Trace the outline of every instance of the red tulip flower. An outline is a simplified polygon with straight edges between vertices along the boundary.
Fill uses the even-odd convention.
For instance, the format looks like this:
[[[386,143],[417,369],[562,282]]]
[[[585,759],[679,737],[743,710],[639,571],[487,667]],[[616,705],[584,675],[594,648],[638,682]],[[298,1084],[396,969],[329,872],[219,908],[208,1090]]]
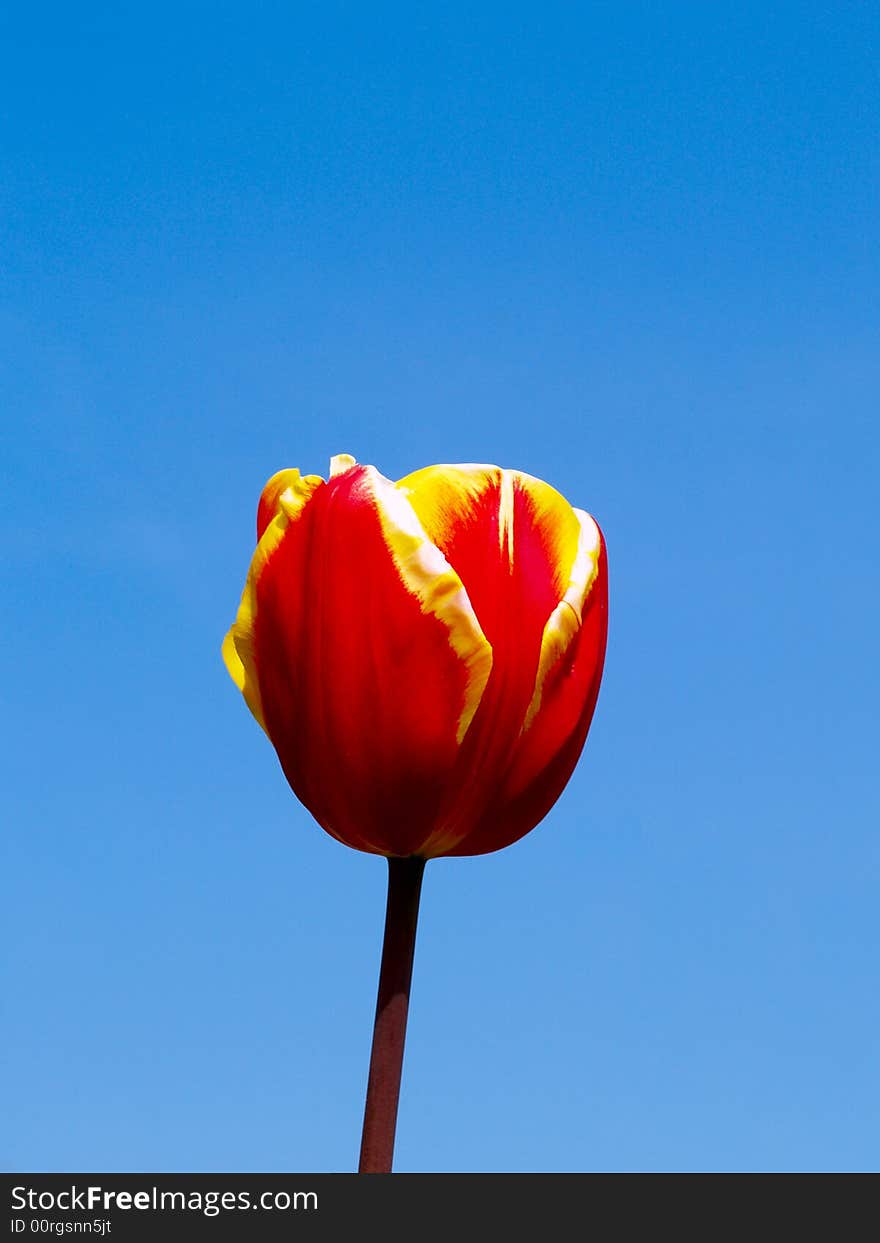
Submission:
[[[227,668],[273,745],[293,792],[328,833],[349,846],[389,858],[389,901],[362,1153],[361,1170],[390,1169],[418,900],[424,862],[431,857],[488,853],[511,844],[535,827],[557,801],[581,753],[596,702],[603,665],[607,625],[607,573],[604,543],[597,523],[547,484],[525,473],[483,465],[443,465],[424,468],[396,482],[342,454],[332,460],[329,480],[284,469],[267,482],[258,504],[256,548],[235,622],[222,645]]]

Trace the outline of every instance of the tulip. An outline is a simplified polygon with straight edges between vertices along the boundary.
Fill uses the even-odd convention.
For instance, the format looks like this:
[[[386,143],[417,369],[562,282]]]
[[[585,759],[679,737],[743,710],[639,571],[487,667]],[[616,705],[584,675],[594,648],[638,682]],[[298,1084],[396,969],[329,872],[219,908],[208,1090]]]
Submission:
[[[537,825],[557,801],[583,748],[599,690],[607,630],[607,574],[604,542],[597,523],[547,484],[524,473],[481,464],[428,466],[394,482],[345,454],[331,460],[330,479],[284,469],[268,481],[258,503],[256,547],[236,619],[222,646],[227,669],[273,745],[292,790],[325,830],[345,845],[389,859],[389,896],[361,1167],[389,1169],[423,864],[432,857],[489,853],[513,843]]]

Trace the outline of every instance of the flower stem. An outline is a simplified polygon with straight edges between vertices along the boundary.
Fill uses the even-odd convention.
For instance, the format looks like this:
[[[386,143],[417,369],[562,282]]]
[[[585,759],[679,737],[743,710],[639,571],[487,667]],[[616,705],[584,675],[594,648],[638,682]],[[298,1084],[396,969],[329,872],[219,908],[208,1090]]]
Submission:
[[[398,1106],[420,895],[425,859],[413,856],[405,858],[389,858],[388,890],[384,936],[359,1165],[359,1173],[391,1173]]]

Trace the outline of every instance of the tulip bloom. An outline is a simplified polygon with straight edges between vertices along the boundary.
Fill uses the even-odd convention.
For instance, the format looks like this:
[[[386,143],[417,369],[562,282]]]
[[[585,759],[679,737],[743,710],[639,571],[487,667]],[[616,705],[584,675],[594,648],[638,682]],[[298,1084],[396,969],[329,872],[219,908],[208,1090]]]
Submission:
[[[578,760],[593,715],[602,671],[607,630],[607,572],[603,538],[595,521],[547,484],[525,473],[483,465],[432,465],[395,482],[343,454],[331,460],[330,480],[285,469],[268,480],[258,504],[256,547],[237,617],[222,646],[227,668],[274,747],[291,788],[327,833],[353,848],[389,857],[389,896],[360,1170],[390,1171],[420,887],[425,860],[440,856],[481,854],[507,846],[531,830],[554,805]]]
[[[389,856],[471,855],[497,850],[521,838],[547,814],[566,784],[582,749],[598,694],[606,640],[607,580],[603,539],[595,521],[548,485],[524,473],[479,465],[431,466],[395,482],[343,455],[332,460],[330,480],[285,469],[267,482],[258,507],[257,544],[237,618],[222,647],[226,666],[276,750],[291,788],[327,832],[354,848]]]

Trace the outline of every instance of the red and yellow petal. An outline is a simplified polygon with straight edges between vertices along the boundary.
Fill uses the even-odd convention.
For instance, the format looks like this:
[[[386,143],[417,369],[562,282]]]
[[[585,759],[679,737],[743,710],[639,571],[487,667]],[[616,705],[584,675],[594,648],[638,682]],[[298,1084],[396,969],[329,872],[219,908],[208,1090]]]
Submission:
[[[309,499],[324,482],[321,477],[313,475],[302,477],[296,468],[277,472],[265,485],[258,504],[257,521],[258,545],[253,557],[235,621],[225,637],[222,648],[223,658],[231,677],[241,691],[250,710],[262,728],[266,730],[254,650],[254,635],[257,604],[257,582],[262,572],[290,526],[298,521]]]
[[[278,516],[266,528],[249,582],[253,590],[247,617],[248,656],[257,675],[262,719],[293,790],[331,834],[358,848],[389,854],[415,854],[432,830],[458,754],[459,741],[476,711],[491,671],[492,654],[460,579],[427,536],[406,498],[375,470],[338,458],[329,482],[315,488],[299,512],[261,552]],[[277,499],[282,512],[287,489]]]
[[[455,855],[479,854],[503,848],[526,834],[546,816],[562,792],[580,756],[595,709],[604,663],[608,618],[608,591],[607,560],[602,536],[593,520],[582,514],[585,537],[592,547],[593,529],[598,537],[594,569],[579,608],[579,619],[556,659],[548,666],[536,691],[537,705],[530,708],[524,727],[510,755],[506,772],[497,782],[493,798],[485,807],[479,821],[471,825],[469,833],[446,852]],[[543,654],[556,649],[557,639],[544,643]],[[556,623],[551,616],[548,635]]]
[[[471,728],[462,745],[454,786],[444,807],[444,816],[429,844],[430,852],[446,853],[475,830],[498,791],[533,705],[539,703],[551,668],[561,660],[579,625],[579,609],[595,576],[596,542],[590,560],[584,526],[568,502],[551,486],[524,473],[480,465],[429,467],[398,482],[429,534],[464,581],[483,631],[493,648],[493,673]]]
[[[567,590],[581,532],[576,515],[564,497],[546,483],[524,473],[483,465],[430,466],[401,479],[396,486],[407,496],[431,540],[437,545],[462,578],[489,642],[496,648],[515,638],[518,652],[539,638],[550,613]]]
[[[524,730],[528,729],[542,707],[547,681],[562,664],[582,626],[584,609],[598,575],[602,537],[596,521],[583,510],[575,509],[574,513],[579,525],[578,541],[565,592],[544,626],[534,691],[525,717]]]

